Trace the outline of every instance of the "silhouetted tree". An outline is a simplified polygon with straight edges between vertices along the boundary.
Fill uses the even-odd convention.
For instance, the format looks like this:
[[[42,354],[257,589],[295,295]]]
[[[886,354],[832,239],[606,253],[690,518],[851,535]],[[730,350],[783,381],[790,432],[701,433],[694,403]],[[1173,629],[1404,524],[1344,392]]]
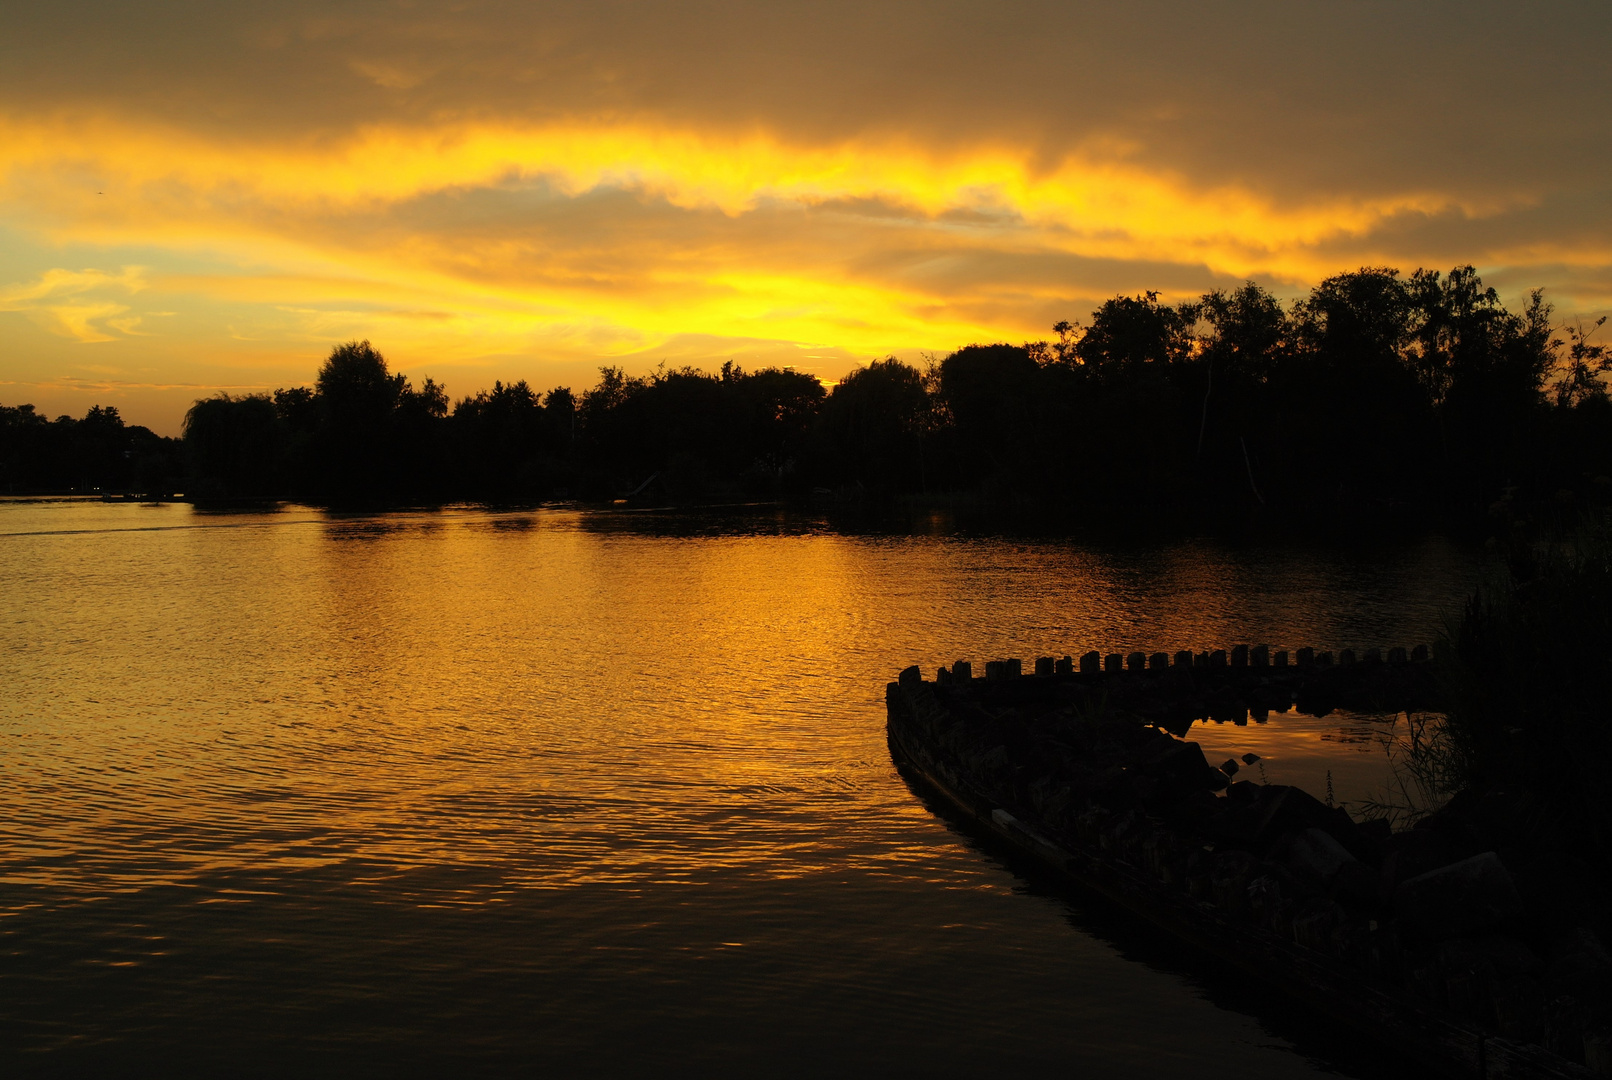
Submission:
[[[929,407],[922,373],[892,357],[874,362],[847,375],[827,397],[820,420],[820,430],[829,459],[828,468],[837,479],[857,483],[878,494],[922,488],[925,480],[923,454],[924,419]]]
[[[395,494],[398,467],[392,421],[408,384],[404,376],[391,374],[383,357],[366,341],[349,342],[335,348],[318,373],[315,390],[321,409],[317,443],[318,487],[323,497],[339,502],[387,501]]]
[[[191,495],[205,499],[223,499],[276,496],[283,492],[283,468],[286,433],[272,398],[267,395],[230,396],[222,393],[216,397],[200,400],[185,414],[183,439],[191,473]]]
[[[769,368],[748,374],[730,361],[722,366],[721,382],[736,397],[743,426],[734,433],[738,443],[731,460],[748,462],[741,475],[749,494],[772,495],[805,487],[801,463],[810,452],[810,430],[826,399],[827,393],[817,378],[787,369]]]
[[[945,358],[938,367],[938,392],[956,436],[952,445],[957,473],[947,486],[969,486],[983,482],[996,491],[1012,488],[1041,474],[1046,463],[1040,441],[1045,433],[1042,412],[1044,380],[1041,368],[1025,345],[968,345]]]
[[[1096,382],[1134,384],[1150,376],[1162,379],[1170,367],[1191,358],[1194,348],[1193,327],[1199,311],[1196,303],[1173,307],[1159,303],[1159,293],[1149,291],[1139,297],[1120,296],[1104,302],[1092,316],[1092,324],[1074,340],[1065,357],[1080,363],[1088,378]]]
[[[461,492],[478,498],[496,501],[536,500],[548,497],[558,483],[564,480],[574,409],[569,389],[556,388],[542,402],[524,380],[511,384],[495,382],[494,389],[463,399],[456,405],[452,416]]]

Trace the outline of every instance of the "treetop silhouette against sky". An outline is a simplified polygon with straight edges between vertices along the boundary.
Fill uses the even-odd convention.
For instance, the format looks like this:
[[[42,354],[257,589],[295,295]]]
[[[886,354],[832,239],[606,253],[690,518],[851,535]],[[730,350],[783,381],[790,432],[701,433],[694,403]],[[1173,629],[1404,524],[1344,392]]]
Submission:
[[[396,369],[477,387],[499,378],[580,386],[601,363],[632,373],[731,358],[749,370],[784,365],[832,379],[880,356],[942,355],[969,341],[1024,341],[1110,295],[1156,289],[1169,305],[1254,278],[1291,301],[1331,274],[1364,264],[1475,265],[1512,305],[1543,284],[1561,314],[1593,318],[1612,306],[1610,11],[1600,3],[1355,5],[1026,3],[791,3],[720,0],[706,5],[277,2],[246,7],[72,0],[9,12],[0,59],[0,393],[55,414],[113,401],[134,421],[171,435],[196,396],[266,390],[302,379],[310,346],[335,340],[382,340]]]

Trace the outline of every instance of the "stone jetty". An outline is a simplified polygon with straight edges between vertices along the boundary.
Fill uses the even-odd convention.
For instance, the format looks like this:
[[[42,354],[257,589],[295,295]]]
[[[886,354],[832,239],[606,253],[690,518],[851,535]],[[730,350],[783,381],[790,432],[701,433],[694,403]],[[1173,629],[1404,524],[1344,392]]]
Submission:
[[[1440,705],[1437,665],[1426,648],[1328,652],[1241,646],[1227,650],[1083,655],[986,662],[981,673],[962,660],[927,679],[913,666],[886,688],[892,754],[909,779],[935,793],[951,813],[1201,949],[1280,987],[1441,1075],[1468,1077],[1612,1077],[1612,961],[1599,936],[1600,909],[1575,893],[1580,877],[1520,844],[1517,823],[1529,817],[1525,798],[1498,793],[1458,797],[1411,829],[1394,833],[1385,819],[1361,821],[1297,788],[1248,781],[1253,755],[1212,765],[1185,735],[1195,719],[1246,721],[1294,704],[1306,712],[1434,710]]]

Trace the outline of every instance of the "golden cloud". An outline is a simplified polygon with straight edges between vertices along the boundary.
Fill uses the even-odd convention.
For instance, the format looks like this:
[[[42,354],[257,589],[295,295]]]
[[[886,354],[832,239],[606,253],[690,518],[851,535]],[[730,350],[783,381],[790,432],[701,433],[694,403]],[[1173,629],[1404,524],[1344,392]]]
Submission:
[[[23,312],[55,333],[88,343],[117,340],[104,328],[110,326],[125,334],[134,333],[140,318],[117,318],[130,310],[126,304],[88,298],[86,294],[111,290],[134,294],[146,287],[141,267],[125,267],[119,274],[109,274],[94,269],[75,271],[58,268],[45,271],[35,281],[0,287],[0,311]]]
[[[533,338],[624,353],[675,333],[822,342],[873,352],[908,344],[930,347],[1042,331],[1046,307],[1071,297],[1070,285],[1053,274],[1009,286],[938,269],[987,256],[1021,260],[1054,257],[1196,266],[1208,277],[1307,280],[1328,269],[1321,248],[1339,238],[1367,238],[1386,221],[1417,215],[1481,215],[1498,210],[1426,190],[1373,198],[1330,197],[1286,208],[1238,186],[1197,189],[1180,176],[1140,167],[1121,145],[1093,143],[1050,164],[1012,146],[983,144],[940,151],[893,139],[853,139],[826,146],[796,145],[763,132],[736,138],[628,124],[370,126],[338,140],[231,142],[105,116],[0,118],[0,195],[13,214],[53,242],[221,252],[242,265],[273,266],[279,272],[184,281],[197,291],[304,311],[308,336],[397,321],[387,312],[435,310],[442,331],[514,345]],[[571,209],[592,194],[614,191],[666,211],[651,230],[600,221],[598,229],[532,235],[530,210],[509,202],[492,221],[417,220],[423,202],[534,188]],[[35,308],[80,340],[102,340],[127,307],[73,302]]]

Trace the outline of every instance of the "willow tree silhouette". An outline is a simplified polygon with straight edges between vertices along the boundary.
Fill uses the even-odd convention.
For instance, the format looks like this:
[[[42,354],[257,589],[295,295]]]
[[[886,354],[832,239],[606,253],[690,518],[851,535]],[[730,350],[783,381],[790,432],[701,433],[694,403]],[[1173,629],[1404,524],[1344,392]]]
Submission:
[[[930,404],[923,374],[893,358],[876,361],[847,375],[826,398],[818,426],[824,459],[821,464],[830,475],[882,494],[926,487],[925,437],[928,432]]]
[[[185,417],[183,438],[191,471],[190,495],[203,500],[273,497],[283,492],[286,436],[273,400],[267,395],[232,396],[225,394],[195,402]]]

